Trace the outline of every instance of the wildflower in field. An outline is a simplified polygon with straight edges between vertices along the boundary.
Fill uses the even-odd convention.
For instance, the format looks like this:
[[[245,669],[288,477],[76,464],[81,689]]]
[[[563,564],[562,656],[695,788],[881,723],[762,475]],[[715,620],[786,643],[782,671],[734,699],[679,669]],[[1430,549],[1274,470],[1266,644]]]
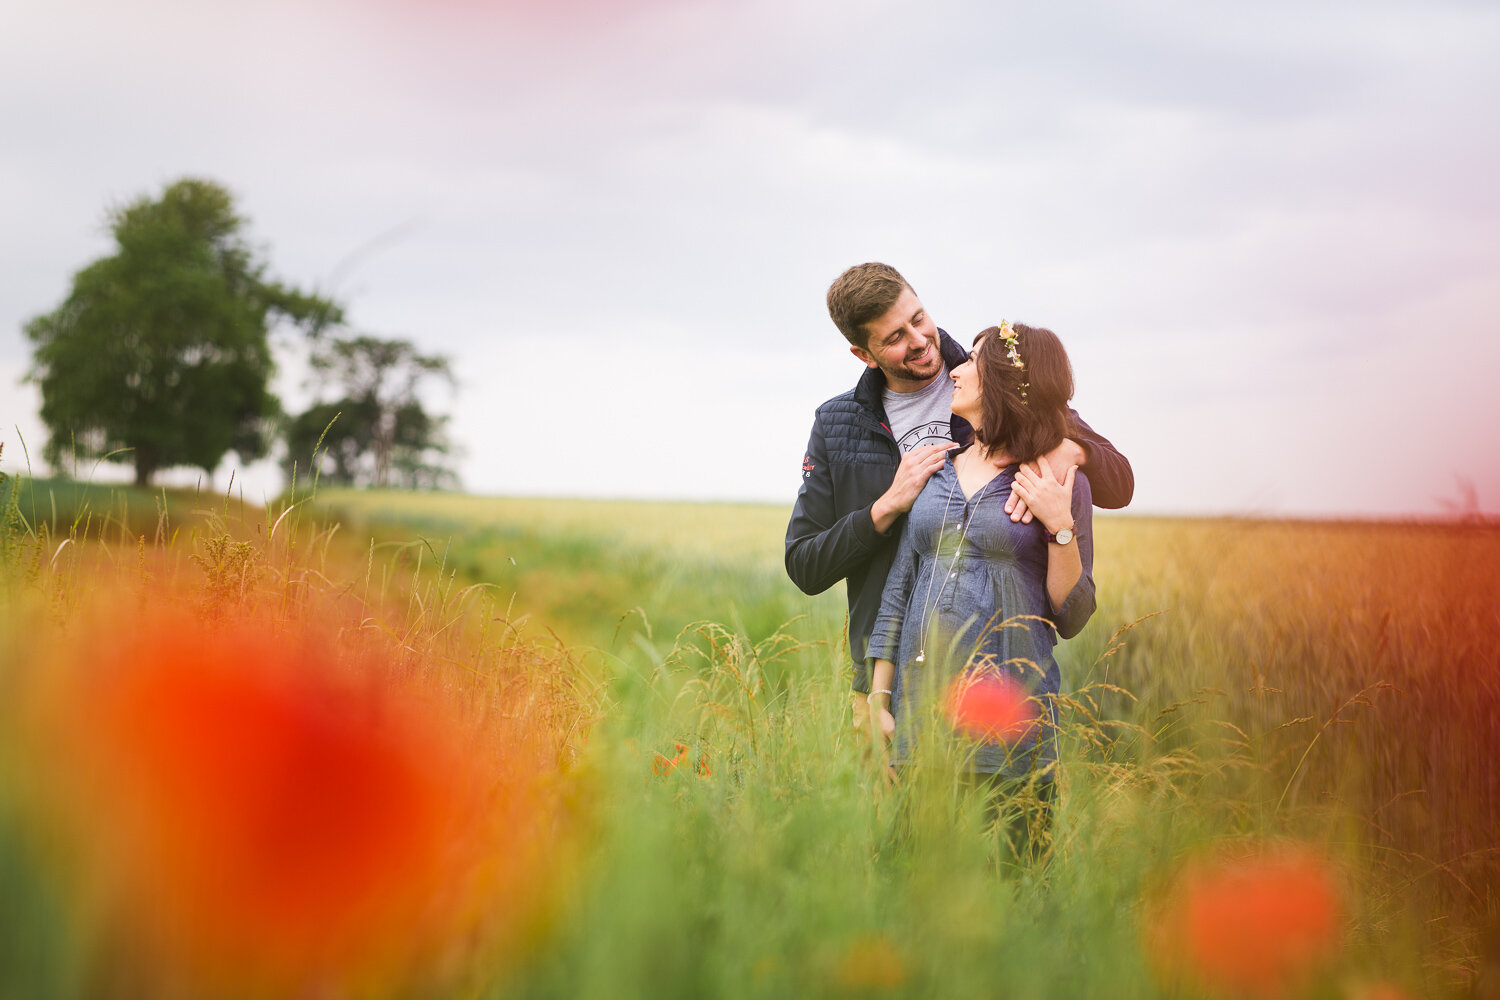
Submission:
[[[950,684],[945,701],[946,714],[954,729],[971,739],[987,742],[1013,742],[1025,736],[1038,719],[1037,706],[1024,689],[1011,678],[992,673],[957,676]]]
[[[654,755],[652,766],[653,774],[660,776],[665,776],[673,772],[686,759],[689,749],[684,743],[674,743],[675,757],[669,758],[660,753]]]
[[[76,726],[57,735],[74,748],[79,769],[63,792],[92,863],[85,881],[110,886],[107,909],[127,916],[123,931],[152,965],[176,970],[207,993],[342,991],[407,972],[432,955],[473,915],[475,900],[463,887],[513,891],[529,859],[527,791],[493,768],[466,755],[452,717],[410,687],[392,687],[387,665],[369,657],[335,671],[340,650],[310,633],[278,634],[270,621],[211,626],[189,617],[155,612],[83,656],[69,703]],[[509,841],[496,845],[493,817],[503,812]]]
[[[1344,911],[1330,866],[1320,854],[1304,848],[1260,846],[1251,850],[1201,859],[1187,864],[1178,874],[1158,906],[1148,940],[1157,968],[1172,985],[1188,984],[1214,995],[1256,998],[1282,997],[1294,992],[1340,951]]]
[[[652,771],[657,777],[664,777],[672,773],[680,766],[685,766],[692,750],[688,745],[678,742],[674,742],[675,757],[669,758],[660,753],[653,754]],[[699,754],[693,766],[694,773],[701,777],[710,777],[711,773],[706,750]]]

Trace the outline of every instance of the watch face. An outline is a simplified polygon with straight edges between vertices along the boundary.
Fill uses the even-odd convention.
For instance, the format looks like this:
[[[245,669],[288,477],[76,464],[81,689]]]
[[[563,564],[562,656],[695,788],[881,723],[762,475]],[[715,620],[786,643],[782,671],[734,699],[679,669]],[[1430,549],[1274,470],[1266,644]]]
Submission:
[[[1056,534],[1055,539],[1058,544],[1069,544],[1073,539],[1073,530],[1064,528]]]

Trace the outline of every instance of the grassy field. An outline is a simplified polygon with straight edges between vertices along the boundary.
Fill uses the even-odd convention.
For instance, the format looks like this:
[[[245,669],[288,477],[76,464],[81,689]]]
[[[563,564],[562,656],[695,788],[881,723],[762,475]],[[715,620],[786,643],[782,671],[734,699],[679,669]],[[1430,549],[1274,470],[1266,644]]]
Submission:
[[[155,533],[157,499],[125,497],[114,534],[54,551],[74,517],[53,523],[34,486],[25,527],[8,527],[5,683],[24,692],[61,641],[36,624],[76,635],[89,619],[87,594],[121,577],[134,596],[175,579],[194,607],[276,624],[312,619],[379,643],[399,683],[459,695],[465,747],[492,747],[464,759],[524,757],[545,779],[529,869],[540,889],[492,891],[465,909],[485,915],[401,967],[319,969],[327,995],[436,995],[496,997],[1373,995],[1460,996],[1496,956],[1488,939],[1500,897],[1500,533],[1493,528],[1098,518],[1099,611],[1083,634],[1063,645],[1062,798],[1040,861],[1016,862],[963,782],[941,777],[889,788],[849,723],[841,592],[802,596],[781,571],[783,507],[526,500],[328,491],[288,514],[186,501]],[[121,961],[96,904],[82,918],[72,882],[51,878],[26,774],[37,745],[8,740],[0,886],[8,909],[2,992],[39,996],[99,995],[100,982],[127,982],[154,995],[194,995],[192,977],[165,957],[121,980],[108,972]],[[1239,859],[1227,881],[1199,873],[1230,854]]]
[[[822,637],[839,633],[845,612],[841,596],[831,592],[809,600],[786,579],[781,556],[787,511],[772,506],[736,504],[672,504],[626,501],[511,499],[353,491],[323,491],[318,498],[318,514],[343,525],[354,536],[392,547],[423,539],[426,556],[466,581],[487,583],[516,619],[555,633],[566,644],[618,655],[645,647],[665,656],[683,630],[700,621],[717,622],[758,642],[778,632],[795,619],[798,635]]]

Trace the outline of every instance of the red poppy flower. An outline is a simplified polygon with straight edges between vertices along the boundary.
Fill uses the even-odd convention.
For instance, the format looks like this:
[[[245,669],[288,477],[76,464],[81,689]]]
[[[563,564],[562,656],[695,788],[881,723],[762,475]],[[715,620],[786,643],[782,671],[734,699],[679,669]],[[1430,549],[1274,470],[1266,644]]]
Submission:
[[[98,862],[90,881],[113,886],[112,912],[128,913],[129,931],[157,961],[208,984],[231,981],[270,993],[394,974],[439,947],[473,898],[463,898],[469,875],[503,891],[518,888],[521,876],[497,883],[494,869],[508,857],[526,858],[530,833],[517,832],[497,846],[494,817],[503,812],[508,830],[529,829],[524,790],[482,755],[467,755],[456,719],[410,686],[394,687],[391,667],[373,655],[335,670],[340,650],[311,634],[277,635],[269,622],[213,627],[191,618],[153,613],[81,653],[78,688],[66,697],[71,724],[61,733],[82,767],[82,783],[67,792],[79,839]]]
[[[669,758],[660,753],[653,754],[652,771],[656,776],[664,777],[672,773],[679,767],[687,764],[691,749],[688,745],[678,742],[674,742],[675,757]],[[707,752],[702,751],[693,766],[694,773],[701,777],[711,776]]]
[[[665,776],[671,773],[684,762],[690,749],[683,743],[674,743],[675,757],[669,758],[659,753],[654,754],[652,767],[654,775]]]
[[[1037,705],[1020,685],[1008,677],[988,673],[976,675],[960,675],[949,686],[945,703],[946,713],[954,729],[973,740],[1012,743],[1024,737],[1038,719]]]
[[[1284,996],[1295,989],[1338,952],[1342,938],[1343,910],[1329,865],[1320,855],[1305,849],[1267,847],[1234,856],[1222,856],[1188,864],[1179,874],[1164,899],[1150,938],[1154,959],[1169,979],[1185,978],[1211,993],[1258,998]]]

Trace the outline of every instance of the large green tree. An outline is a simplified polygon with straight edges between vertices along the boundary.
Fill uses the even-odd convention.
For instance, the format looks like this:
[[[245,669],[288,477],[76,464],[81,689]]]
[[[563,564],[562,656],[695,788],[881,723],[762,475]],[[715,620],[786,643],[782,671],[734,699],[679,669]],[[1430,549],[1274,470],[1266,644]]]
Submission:
[[[280,410],[268,386],[274,369],[269,333],[272,322],[288,321],[313,334],[342,319],[340,307],[328,299],[300,292],[266,277],[266,266],[244,237],[245,220],[235,212],[232,196],[222,187],[206,180],[186,179],[169,185],[158,199],[143,197],[109,214],[117,251],[76,273],[67,299],[55,311],[32,319],[24,329],[35,348],[31,378],[42,390],[41,418],[50,432],[45,454],[55,467],[69,454],[90,459],[128,450],[138,485],[147,485],[158,469],[187,465],[212,471],[230,449],[248,462],[266,453],[272,420]]]

